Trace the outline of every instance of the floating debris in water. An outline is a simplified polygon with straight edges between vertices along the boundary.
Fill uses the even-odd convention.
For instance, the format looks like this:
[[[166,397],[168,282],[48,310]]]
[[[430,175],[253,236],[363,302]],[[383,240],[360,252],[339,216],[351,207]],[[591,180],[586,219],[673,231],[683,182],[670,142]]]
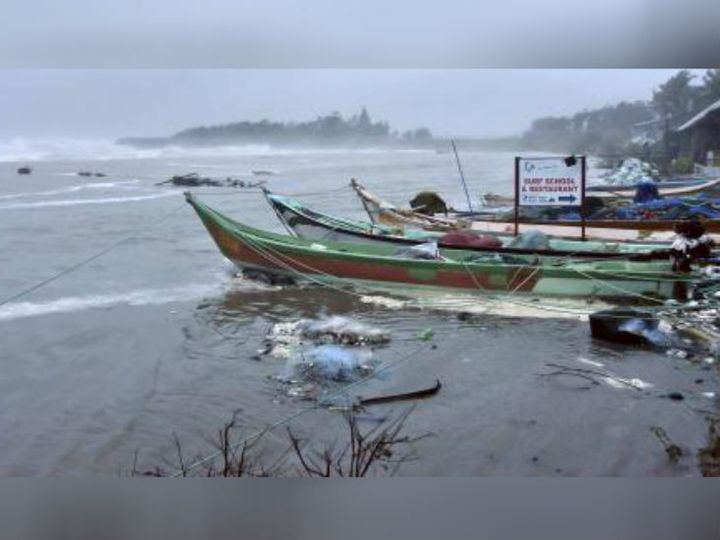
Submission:
[[[343,316],[332,316],[327,318],[317,319],[301,319],[295,322],[275,324],[267,336],[270,341],[288,344],[298,344],[303,338],[317,343],[321,343],[354,346],[382,345],[390,342],[390,336],[386,331]]]
[[[251,280],[274,286],[290,286],[296,284],[296,280],[292,277],[287,275],[274,273],[255,269],[246,268],[242,270],[241,277]]]
[[[382,296],[365,295],[360,297],[360,301],[364,303],[373,304],[385,307],[391,309],[399,309],[403,308],[406,304],[406,302],[401,300],[396,299]]]
[[[419,336],[419,339],[423,341],[429,341],[433,338],[434,334],[434,330],[431,328],[427,328],[421,332]]]
[[[289,397],[310,400],[320,399],[324,391],[339,383],[350,383],[371,375],[375,369],[375,362],[372,357],[372,351],[326,344],[307,350],[300,350],[289,357],[282,373],[272,377],[277,381],[288,385],[284,392]],[[338,402],[328,403],[337,406]],[[341,399],[347,400],[347,396]],[[347,406],[353,406],[352,402]]]
[[[317,399],[324,387],[330,384],[351,382],[373,373],[375,368],[371,350],[361,348],[364,347],[386,345],[391,339],[386,331],[346,317],[332,316],[319,319],[301,319],[297,321],[275,324],[268,333],[264,348],[258,351],[259,355],[266,355],[287,360],[284,371],[273,379],[291,385],[286,394],[291,397],[306,399]]]

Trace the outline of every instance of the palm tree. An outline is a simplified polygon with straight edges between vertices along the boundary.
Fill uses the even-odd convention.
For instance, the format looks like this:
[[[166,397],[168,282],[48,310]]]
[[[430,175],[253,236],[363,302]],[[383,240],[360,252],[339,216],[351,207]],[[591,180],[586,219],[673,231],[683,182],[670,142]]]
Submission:
[[[658,88],[653,94],[653,103],[656,108],[662,117],[667,119],[671,127],[676,127],[692,115],[697,109],[700,96],[700,91],[699,87],[691,85],[691,82],[694,77],[688,70],[681,70]]]

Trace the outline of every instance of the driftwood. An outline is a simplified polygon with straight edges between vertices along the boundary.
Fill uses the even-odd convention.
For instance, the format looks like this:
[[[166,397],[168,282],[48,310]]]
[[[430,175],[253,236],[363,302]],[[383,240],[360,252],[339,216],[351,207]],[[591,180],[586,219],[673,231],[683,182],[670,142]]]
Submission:
[[[362,406],[401,401],[427,398],[433,396],[438,393],[442,386],[441,382],[436,379],[436,383],[431,387],[414,391],[408,392],[360,399],[358,403]]]

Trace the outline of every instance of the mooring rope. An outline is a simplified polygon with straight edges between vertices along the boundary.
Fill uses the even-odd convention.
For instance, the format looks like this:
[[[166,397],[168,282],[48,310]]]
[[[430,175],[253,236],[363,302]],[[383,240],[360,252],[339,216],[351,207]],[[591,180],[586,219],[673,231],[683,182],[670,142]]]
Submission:
[[[344,283],[343,279],[301,262],[286,254],[280,252],[269,246],[262,246],[260,242],[244,235],[251,248],[262,256],[281,267],[303,278],[322,286],[360,298],[377,291],[376,289],[364,287],[357,283],[353,283],[353,287],[365,290],[365,294],[360,294],[325,281],[314,278],[310,272],[323,275],[330,281]],[[540,268],[527,265],[519,265],[519,270],[533,268],[533,272],[512,290],[504,294],[495,294],[488,291],[478,282],[476,276],[467,266],[466,261],[461,261],[464,268],[473,280],[477,290],[482,293],[482,297],[498,304],[505,302],[537,310],[570,314],[581,317],[591,315],[595,310],[577,309],[545,303],[541,304],[518,300],[515,295],[525,282],[532,278]],[[602,280],[588,276],[594,280],[613,289],[619,290],[632,296],[638,296],[654,302],[664,304],[662,300],[617,287]],[[292,264],[305,268],[308,272],[303,272],[292,266]],[[562,258],[567,259],[576,253],[569,253]],[[622,276],[611,272],[604,272],[611,276]],[[485,313],[493,306],[489,306],[481,313]],[[585,274],[575,269],[579,274]],[[664,305],[656,308],[664,308]]]
[[[157,219],[151,220],[142,227],[138,228],[136,232],[117,241],[107,246],[90,256],[35,284],[5,298],[0,301],[0,306],[16,300],[49,284],[73,272],[94,261],[112,251],[121,245],[137,237],[142,231],[146,230],[150,227],[156,226],[167,219],[184,206],[184,202]]]

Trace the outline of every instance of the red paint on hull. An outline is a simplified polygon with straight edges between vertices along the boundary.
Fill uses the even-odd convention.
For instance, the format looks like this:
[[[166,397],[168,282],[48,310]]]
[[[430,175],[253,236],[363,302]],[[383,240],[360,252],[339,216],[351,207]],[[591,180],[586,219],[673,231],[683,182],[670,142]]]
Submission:
[[[542,273],[531,267],[519,267],[503,280],[491,280],[489,275],[464,269],[442,269],[414,270],[401,264],[393,264],[379,265],[373,262],[368,262],[326,257],[319,251],[316,257],[304,254],[286,254],[276,250],[266,255],[264,246],[256,247],[229,233],[210,220],[202,220],[223,254],[234,262],[287,272],[291,270],[304,274],[327,274],[339,278],[370,280],[417,285],[426,285],[464,289],[482,289],[502,291],[532,292]],[[423,272],[428,274],[427,280],[420,277]]]

